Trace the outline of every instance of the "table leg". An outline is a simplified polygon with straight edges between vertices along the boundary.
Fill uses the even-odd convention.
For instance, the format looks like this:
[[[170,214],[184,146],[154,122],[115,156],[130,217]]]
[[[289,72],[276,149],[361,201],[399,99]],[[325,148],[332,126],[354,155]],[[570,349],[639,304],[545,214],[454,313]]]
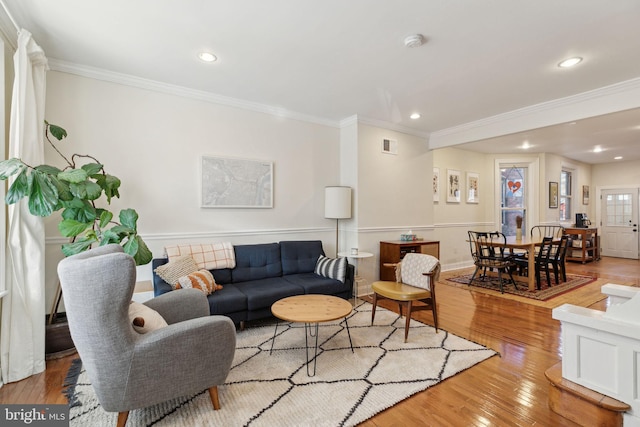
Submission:
[[[277,320],[274,331],[274,335],[272,339],[271,347],[270,352],[269,354],[271,355],[273,348],[274,343],[275,341],[277,330],[279,321]]]
[[[535,291],[535,285],[536,287],[535,280],[535,244],[532,243],[529,247],[527,251],[528,263],[528,291]]]
[[[307,363],[306,361],[307,369],[307,376],[311,377],[315,376],[316,372],[317,359],[318,339],[318,335],[319,323],[315,323],[315,348],[313,360],[313,373],[311,374],[309,370],[310,359],[309,358],[309,349],[308,338],[310,335],[313,339],[314,336],[312,328],[314,328],[309,323],[305,323],[305,345],[306,355]]]

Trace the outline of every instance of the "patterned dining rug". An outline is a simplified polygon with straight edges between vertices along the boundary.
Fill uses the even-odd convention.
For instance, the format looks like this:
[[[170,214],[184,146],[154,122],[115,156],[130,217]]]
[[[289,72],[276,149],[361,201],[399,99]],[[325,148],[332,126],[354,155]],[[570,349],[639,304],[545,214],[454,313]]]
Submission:
[[[546,301],[577,289],[596,281],[595,277],[571,274],[567,274],[567,281],[559,284],[554,284],[552,275],[552,285],[550,287],[545,278],[541,278],[541,289],[532,291],[528,290],[528,284],[523,281],[516,281],[517,287],[510,283],[503,283],[503,287],[504,293],[541,301]],[[478,280],[477,278],[470,284],[472,273],[452,277],[445,280],[452,282],[487,289],[500,293],[499,283],[497,277],[491,277],[484,280]]]
[[[354,351],[350,347],[344,323],[330,322],[320,324],[320,339],[316,376],[307,376],[303,324],[280,323],[272,355],[268,354],[274,332],[274,322],[247,328],[237,333],[237,347],[231,371],[225,384],[219,387],[221,409],[214,412],[207,391],[131,412],[126,426],[353,426],[409,397],[498,354],[493,350],[459,337],[442,329],[436,334],[431,326],[412,320],[408,343],[404,343],[404,321],[395,313],[380,307],[376,311],[375,325],[371,326],[371,304],[357,300],[357,305],[348,320]],[[86,373],[78,364],[75,368],[76,378],[69,380],[70,426],[115,426],[117,414],[102,411]]]

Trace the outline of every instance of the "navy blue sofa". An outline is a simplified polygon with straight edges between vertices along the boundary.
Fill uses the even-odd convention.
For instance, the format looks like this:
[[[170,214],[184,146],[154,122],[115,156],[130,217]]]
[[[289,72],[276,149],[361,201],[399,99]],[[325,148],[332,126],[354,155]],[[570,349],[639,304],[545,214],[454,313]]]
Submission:
[[[284,241],[277,243],[242,245],[234,246],[236,267],[232,269],[221,269],[211,270],[217,284],[223,285],[223,289],[216,291],[208,296],[211,315],[227,315],[237,324],[243,325],[244,321],[255,320],[271,316],[271,305],[278,300],[290,296],[305,294],[321,294],[332,295],[347,299],[351,298],[354,278],[354,266],[347,264],[345,282],[324,277],[314,273],[316,263],[320,255],[325,255],[320,240],[312,241]],[[172,291],[172,287],[155,273],[155,268],[168,262],[168,258],[156,258],[152,260],[154,296]]]

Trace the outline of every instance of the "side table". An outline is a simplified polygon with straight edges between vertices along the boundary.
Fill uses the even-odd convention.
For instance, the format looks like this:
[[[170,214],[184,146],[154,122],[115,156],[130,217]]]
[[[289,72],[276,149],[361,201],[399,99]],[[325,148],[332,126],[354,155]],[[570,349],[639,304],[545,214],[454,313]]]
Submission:
[[[353,254],[349,251],[344,251],[342,252],[338,252],[338,257],[344,257],[356,259],[362,259],[372,257],[375,255],[369,252],[360,251],[356,254]],[[357,281],[363,281],[362,277],[358,276],[356,271],[354,279],[354,288],[352,291],[352,295],[355,299],[357,296]]]

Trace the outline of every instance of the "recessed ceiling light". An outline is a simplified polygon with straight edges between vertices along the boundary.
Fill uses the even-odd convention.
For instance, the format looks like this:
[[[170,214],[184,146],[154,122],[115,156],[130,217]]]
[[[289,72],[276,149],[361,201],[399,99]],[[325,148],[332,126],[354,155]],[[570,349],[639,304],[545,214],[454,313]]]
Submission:
[[[200,52],[198,56],[202,61],[209,62],[215,62],[217,59],[217,57],[211,53],[209,52]]]
[[[615,159],[613,160],[620,160],[624,158],[621,156],[617,156],[613,158]]]
[[[595,146],[593,150],[594,153],[599,153],[603,151],[602,147],[600,146]]]
[[[583,58],[579,57],[574,57],[564,60],[557,65],[562,68],[567,68],[575,66],[583,60]]]
[[[529,141],[525,140],[522,145],[521,148],[526,150],[527,149],[531,148],[531,144],[530,146]]]
[[[418,119],[422,116],[418,113],[412,113],[410,116],[410,118],[416,120],[414,119]]]

